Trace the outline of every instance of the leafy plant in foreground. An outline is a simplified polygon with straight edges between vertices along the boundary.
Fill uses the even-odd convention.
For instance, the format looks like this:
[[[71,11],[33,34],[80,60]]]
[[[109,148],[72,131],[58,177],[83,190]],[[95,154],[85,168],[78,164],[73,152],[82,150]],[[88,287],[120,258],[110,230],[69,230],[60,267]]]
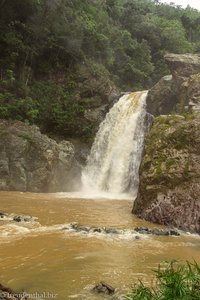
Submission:
[[[184,265],[178,265],[175,260],[170,262],[168,262],[163,266],[159,265],[158,269],[155,271],[157,283],[155,288],[146,286],[141,282],[133,287],[132,291],[127,295],[125,297],[126,300],[200,300],[200,266],[195,262],[188,262]]]

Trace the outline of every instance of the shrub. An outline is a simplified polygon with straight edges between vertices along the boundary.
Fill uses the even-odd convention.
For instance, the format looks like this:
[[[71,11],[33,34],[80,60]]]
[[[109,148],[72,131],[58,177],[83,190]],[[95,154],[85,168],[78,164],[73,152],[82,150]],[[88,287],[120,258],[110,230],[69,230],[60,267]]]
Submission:
[[[125,297],[126,300],[200,300],[200,266],[195,262],[188,262],[184,265],[177,264],[175,260],[171,262],[167,262],[164,266],[159,265],[158,269],[155,271],[156,275],[156,287],[150,287],[146,286],[141,282],[133,287],[132,291],[127,295]]]

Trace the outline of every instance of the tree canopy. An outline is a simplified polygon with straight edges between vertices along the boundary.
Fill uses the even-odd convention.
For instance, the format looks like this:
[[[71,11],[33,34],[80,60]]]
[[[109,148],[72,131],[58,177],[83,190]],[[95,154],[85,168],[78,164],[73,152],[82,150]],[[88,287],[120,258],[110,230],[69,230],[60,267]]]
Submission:
[[[103,97],[97,92],[91,92],[91,88],[87,91],[82,91],[84,80],[95,77],[102,84],[106,80],[113,83],[119,88],[125,90],[132,90],[148,88],[164,75],[168,73],[163,57],[166,52],[183,53],[200,51],[200,12],[189,7],[184,9],[179,6],[165,4],[151,0],[14,0],[0,0],[0,118],[15,118],[41,124],[46,128],[50,126],[52,130],[58,128],[64,134],[73,134],[80,131],[72,121],[67,120],[66,116],[81,117],[89,103],[81,100],[95,97]],[[75,101],[78,93],[81,101]]]

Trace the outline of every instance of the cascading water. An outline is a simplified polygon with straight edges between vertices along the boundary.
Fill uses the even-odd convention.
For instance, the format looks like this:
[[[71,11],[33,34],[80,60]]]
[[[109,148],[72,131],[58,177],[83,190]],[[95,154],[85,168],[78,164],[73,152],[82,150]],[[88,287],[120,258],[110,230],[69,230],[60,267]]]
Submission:
[[[137,92],[125,95],[114,105],[106,116],[105,120],[101,124],[92,147],[86,166],[82,173],[82,177],[83,191],[97,193],[106,192],[115,195],[121,195],[124,193],[131,194],[132,198],[137,194],[138,182],[138,172],[142,153],[145,130],[144,122],[146,113],[145,109],[147,92]]]

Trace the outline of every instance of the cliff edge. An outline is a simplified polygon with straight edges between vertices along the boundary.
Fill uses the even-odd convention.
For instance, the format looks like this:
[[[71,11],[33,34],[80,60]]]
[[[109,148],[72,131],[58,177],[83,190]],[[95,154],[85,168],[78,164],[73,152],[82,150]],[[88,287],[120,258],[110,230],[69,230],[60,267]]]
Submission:
[[[179,55],[171,54],[166,56],[166,60],[172,72],[172,76],[163,79],[150,91],[147,108],[155,117],[153,124],[146,138],[143,158],[140,167],[140,181],[138,194],[134,203],[133,212],[138,216],[152,222],[167,225],[174,226],[183,230],[196,233],[200,233],[200,111],[200,55]],[[174,106],[179,107],[181,114],[174,114]],[[158,92],[162,85],[165,90],[164,94]],[[171,105],[165,106],[166,102]]]

